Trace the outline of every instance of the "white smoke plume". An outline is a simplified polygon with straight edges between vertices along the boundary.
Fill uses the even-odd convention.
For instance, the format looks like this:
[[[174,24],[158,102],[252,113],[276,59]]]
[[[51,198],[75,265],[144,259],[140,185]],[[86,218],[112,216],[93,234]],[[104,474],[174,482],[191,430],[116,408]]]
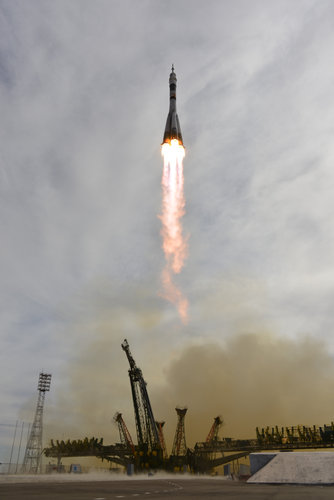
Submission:
[[[173,275],[180,273],[184,265],[188,250],[187,245],[187,241],[184,236],[181,220],[185,212],[184,183],[183,165],[184,151],[184,147],[175,139],[168,143],[164,143],[162,147],[162,153],[164,161],[162,180],[162,213],[160,217],[162,222],[161,234],[163,239],[163,246],[166,262],[162,275],[163,290],[161,294],[164,298],[173,303],[177,306],[179,314],[183,322],[187,323],[188,307],[188,301],[173,281]]]

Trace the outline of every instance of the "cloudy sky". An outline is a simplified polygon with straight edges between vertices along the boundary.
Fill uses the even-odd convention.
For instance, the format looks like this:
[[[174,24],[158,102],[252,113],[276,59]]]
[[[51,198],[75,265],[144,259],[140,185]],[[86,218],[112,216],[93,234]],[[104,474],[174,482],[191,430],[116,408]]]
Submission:
[[[65,436],[61,422],[79,435],[102,435],[111,441],[118,438],[110,421],[114,413],[121,410],[133,430],[133,417],[126,359],[119,344],[126,337],[152,391],[153,404],[168,401],[173,416],[174,404],[188,404],[190,427],[192,403],[203,416],[203,434],[193,438],[202,441],[216,411],[230,416],[230,429],[238,433],[231,423],[237,413],[241,435],[244,409],[229,396],[227,409],[222,393],[217,405],[203,413],[202,390],[210,393],[210,377],[203,359],[221,369],[228,358],[230,385],[226,385],[226,372],[217,370],[225,390],[245,390],[242,380],[251,379],[258,364],[257,353],[272,362],[263,365],[258,380],[274,366],[288,366],[286,378],[276,377],[272,384],[294,386],[287,402],[282,390],[265,422],[260,417],[265,401],[259,398],[253,424],[300,423],[304,415],[289,412],[294,396],[304,384],[300,374],[311,366],[318,386],[334,387],[333,357],[334,249],[334,105],[333,96],[334,4],[329,0],[206,0],[95,0],[0,0],[0,231],[1,300],[0,333],[0,461],[7,461],[15,420],[31,422],[36,401],[38,373],[42,370],[53,374],[45,418],[55,438]],[[184,164],[186,211],[182,224],[189,243],[189,256],[177,284],[189,301],[189,323],[183,325],[174,306],[159,296],[164,259],[160,231],[162,158],[160,148],[168,107],[168,79],[172,62],[178,78],[178,111],[186,149]],[[325,423],[333,417],[325,395],[317,402],[320,414],[304,406],[306,423]],[[183,382],[195,371],[198,376],[192,402],[189,387]],[[275,416],[283,406],[287,412]]]

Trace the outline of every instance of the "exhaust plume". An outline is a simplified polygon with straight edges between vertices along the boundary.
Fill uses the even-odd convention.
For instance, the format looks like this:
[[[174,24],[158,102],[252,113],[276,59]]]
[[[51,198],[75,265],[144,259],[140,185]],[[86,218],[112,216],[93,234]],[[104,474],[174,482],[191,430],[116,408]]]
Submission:
[[[166,262],[162,275],[163,290],[161,294],[163,297],[176,305],[180,316],[183,322],[187,322],[188,301],[177,287],[173,281],[173,275],[181,272],[187,253],[187,242],[183,235],[181,219],[185,212],[184,208],[185,204],[184,191],[183,160],[185,153],[184,147],[176,138],[162,145],[162,154],[164,161],[162,180],[162,213],[160,217],[162,222],[161,234],[163,239],[163,246]]]

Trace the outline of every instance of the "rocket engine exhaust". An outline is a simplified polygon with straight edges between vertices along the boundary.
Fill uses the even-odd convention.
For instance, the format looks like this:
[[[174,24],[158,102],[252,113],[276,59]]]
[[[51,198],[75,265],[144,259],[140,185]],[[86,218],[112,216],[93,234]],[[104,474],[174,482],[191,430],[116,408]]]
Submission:
[[[185,212],[183,161],[185,154],[179,120],[176,110],[176,76],[172,65],[172,71],[169,78],[170,96],[170,106],[165,129],[161,151],[164,161],[162,179],[162,213],[160,217],[162,224],[161,234],[163,239],[162,247],[164,251],[166,263],[165,267],[162,273],[162,281],[163,289],[161,296],[173,303],[177,306],[179,314],[183,322],[187,323],[188,300],[177,287],[173,281],[173,275],[181,272],[187,255],[187,241],[183,234],[181,219]]]

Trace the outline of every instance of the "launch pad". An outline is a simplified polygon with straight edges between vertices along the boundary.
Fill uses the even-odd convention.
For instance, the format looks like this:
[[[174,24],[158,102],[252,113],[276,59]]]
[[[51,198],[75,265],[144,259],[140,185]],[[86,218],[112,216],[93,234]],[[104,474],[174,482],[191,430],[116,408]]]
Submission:
[[[155,420],[146,384],[141,370],[137,365],[131,353],[129,345],[126,338],[122,344],[122,348],[126,355],[129,363],[129,374],[134,410],[137,440],[135,445],[121,413],[115,413],[114,420],[119,430],[120,442],[112,445],[103,445],[103,439],[87,438],[80,440],[55,441],[51,440],[50,446],[44,450],[45,456],[57,459],[59,470],[62,458],[69,457],[96,457],[138,472],[153,470],[178,471],[186,471],[200,473],[211,473],[217,467],[247,456],[252,452],[268,450],[289,451],[298,450],[327,449],[334,448],[334,423],[320,427],[315,426],[275,427],[262,429],[256,428],[256,438],[240,440],[226,437],[221,439],[218,434],[223,422],[220,416],[215,417],[205,441],[196,443],[193,449],[188,448],[186,444],[185,424],[186,408],[176,408],[178,419],[171,455],[167,454],[163,430],[164,422],[159,422]]]

